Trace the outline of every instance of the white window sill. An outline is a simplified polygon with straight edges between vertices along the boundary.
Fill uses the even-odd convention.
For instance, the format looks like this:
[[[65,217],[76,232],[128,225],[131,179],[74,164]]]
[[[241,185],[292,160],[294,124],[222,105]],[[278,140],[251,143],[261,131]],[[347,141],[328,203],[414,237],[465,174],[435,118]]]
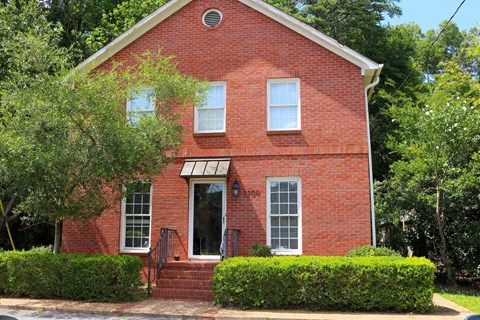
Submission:
[[[132,253],[145,254],[149,252],[150,250],[150,248],[145,248],[147,249],[122,249],[121,248],[120,253],[126,253],[130,254]]]
[[[285,255],[298,256],[302,255],[302,251],[300,250],[291,250],[287,251],[283,250],[282,251],[278,250],[272,250],[272,253],[275,255]]]

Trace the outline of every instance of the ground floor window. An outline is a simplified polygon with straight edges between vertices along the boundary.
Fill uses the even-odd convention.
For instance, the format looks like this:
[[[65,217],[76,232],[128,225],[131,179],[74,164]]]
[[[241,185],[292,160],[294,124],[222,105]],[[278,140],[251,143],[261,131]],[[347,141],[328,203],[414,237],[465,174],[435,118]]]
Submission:
[[[302,254],[301,237],[301,181],[299,177],[273,177],[267,179],[267,223],[268,227],[267,236],[267,243],[271,246],[273,251],[278,254]]]
[[[127,185],[127,193],[122,203],[122,230],[121,249],[125,252],[141,252],[148,251],[150,246],[151,212],[151,204],[152,184],[149,182],[138,182]]]

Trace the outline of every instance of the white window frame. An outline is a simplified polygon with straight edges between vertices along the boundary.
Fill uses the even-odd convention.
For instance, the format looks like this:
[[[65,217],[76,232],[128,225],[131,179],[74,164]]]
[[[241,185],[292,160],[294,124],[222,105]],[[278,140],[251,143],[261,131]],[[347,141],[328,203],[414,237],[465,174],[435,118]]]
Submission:
[[[126,229],[126,197],[122,197],[121,210],[121,221],[120,244],[120,252],[125,253],[142,253],[150,251],[151,244],[152,222],[152,211],[153,189],[153,183],[149,181],[137,181],[143,183],[150,183],[150,201],[149,212],[148,216],[150,217],[149,234],[149,246],[145,248],[129,247],[125,247]],[[123,188],[126,189],[125,185]],[[146,216],[145,214],[141,216]]]
[[[194,114],[194,133],[221,133],[226,132],[226,119],[227,109],[226,102],[227,86],[225,81],[214,81],[209,83],[211,87],[212,86],[219,86],[219,85],[223,86],[224,96],[223,107],[219,106],[213,107],[203,107],[197,106],[193,109],[195,109]],[[199,109],[217,110],[224,109],[223,125],[223,129],[215,130],[200,130],[199,127]]]
[[[156,108],[156,102],[155,95],[153,99],[153,104],[151,109],[138,111],[132,111],[131,108],[132,98],[133,93],[132,95],[128,97],[126,105],[126,114],[127,120],[130,125],[135,126],[137,123],[131,120],[130,114],[131,116],[132,114],[145,116],[148,115],[155,116]],[[144,88],[137,91],[136,94],[140,94],[147,91],[151,92],[151,94],[154,94],[154,89],[152,88]]]
[[[297,207],[298,227],[298,249],[285,249],[281,250],[272,248],[272,252],[278,255],[302,255],[303,251],[302,246],[302,228],[303,230],[302,221],[302,189],[301,178],[296,176],[291,176],[287,177],[268,177],[266,180],[266,187],[267,203],[266,207],[267,215],[266,213],[267,221],[267,245],[271,246],[271,202],[270,183],[271,181],[286,182],[294,181],[297,182]],[[294,215],[280,215],[283,216],[296,216]]]
[[[267,82],[267,131],[288,131],[301,130],[301,109],[300,86],[300,78],[276,78],[274,79],[268,79]],[[271,105],[270,102],[271,89],[271,85],[278,83],[296,83],[297,93],[297,104],[289,104]],[[297,107],[297,126],[294,128],[271,128],[271,108],[275,108],[278,107]]]

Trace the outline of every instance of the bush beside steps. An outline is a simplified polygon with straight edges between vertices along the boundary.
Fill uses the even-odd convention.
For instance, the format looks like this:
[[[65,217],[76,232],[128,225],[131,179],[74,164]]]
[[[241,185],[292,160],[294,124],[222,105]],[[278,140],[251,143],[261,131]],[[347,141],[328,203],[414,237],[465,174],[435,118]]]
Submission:
[[[229,306],[243,308],[306,308],[314,310],[328,310],[417,312],[422,313],[431,310],[434,287],[434,265],[424,258],[380,257],[321,257],[303,256],[301,257],[273,257],[269,258],[249,257],[239,257],[227,259],[216,266],[212,284],[216,303],[222,306]]]
[[[142,266],[142,262],[140,258],[133,256],[73,254],[53,254],[41,252],[30,252],[0,252],[0,292],[20,296],[28,296],[32,298],[52,298],[106,302],[137,300],[145,295],[140,278],[140,270]]]

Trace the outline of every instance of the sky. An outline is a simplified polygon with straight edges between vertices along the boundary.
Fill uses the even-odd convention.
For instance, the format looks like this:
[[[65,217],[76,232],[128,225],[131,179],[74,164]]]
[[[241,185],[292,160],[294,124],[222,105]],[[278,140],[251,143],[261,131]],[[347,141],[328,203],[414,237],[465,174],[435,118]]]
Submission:
[[[397,5],[402,8],[402,16],[399,18],[390,19],[388,16],[385,21],[393,25],[410,22],[413,22],[419,25],[424,32],[430,29],[438,29],[438,25],[443,21],[448,20],[453,14],[462,1],[463,0],[401,0]],[[476,25],[480,26],[480,0],[465,0],[465,1],[453,20],[461,30],[467,30]]]

